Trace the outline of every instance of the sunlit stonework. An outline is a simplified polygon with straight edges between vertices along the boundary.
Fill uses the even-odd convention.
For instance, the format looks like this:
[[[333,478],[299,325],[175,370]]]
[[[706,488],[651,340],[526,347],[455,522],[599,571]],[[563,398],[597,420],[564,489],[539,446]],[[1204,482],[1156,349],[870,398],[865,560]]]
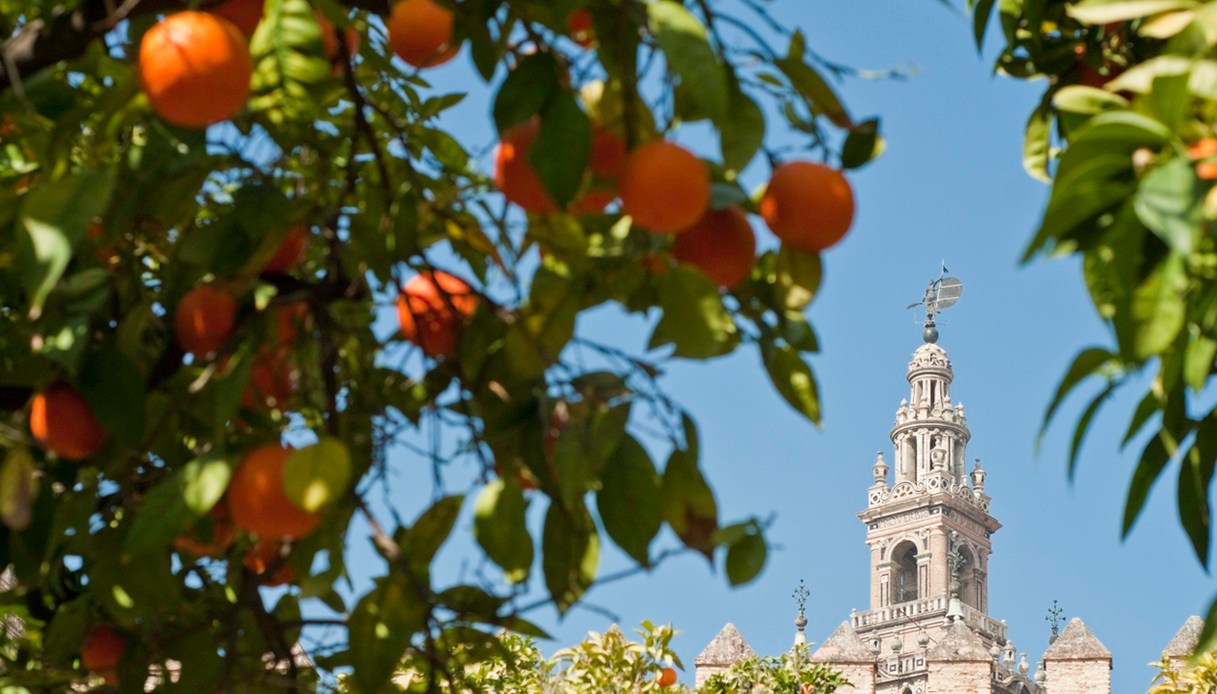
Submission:
[[[842,671],[855,687],[846,691],[882,694],[1110,694],[1112,655],[1078,617],[1069,621],[1039,658],[1018,650],[1007,637],[1006,622],[989,615],[988,576],[993,534],[1002,526],[990,513],[990,498],[986,490],[986,472],[977,458],[968,470],[966,451],[970,438],[963,404],[952,399],[953,370],[946,351],[931,341],[917,348],[908,367],[909,397],[900,403],[891,432],[891,463],[880,451],[873,464],[866,509],[857,515],[866,524],[870,563],[870,609],[852,612],[809,657]],[[698,684],[753,652],[744,639],[730,623],[696,660]],[[1193,619],[1167,648],[1168,654],[1191,653],[1198,630]],[[796,643],[803,643],[805,619],[800,611]],[[937,332],[927,329],[926,340],[937,340]]]

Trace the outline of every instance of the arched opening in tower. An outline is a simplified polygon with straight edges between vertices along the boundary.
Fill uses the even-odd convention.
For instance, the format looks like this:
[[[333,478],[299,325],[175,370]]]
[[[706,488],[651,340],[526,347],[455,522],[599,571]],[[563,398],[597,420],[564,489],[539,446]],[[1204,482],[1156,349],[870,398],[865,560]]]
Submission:
[[[895,566],[892,603],[901,603],[915,600],[919,598],[918,579],[918,553],[915,544],[909,541],[905,541],[898,545],[892,555]]]
[[[974,608],[979,608],[979,584],[976,557],[970,548],[964,546],[959,549],[960,560],[958,577],[959,583],[959,597],[962,602]]]

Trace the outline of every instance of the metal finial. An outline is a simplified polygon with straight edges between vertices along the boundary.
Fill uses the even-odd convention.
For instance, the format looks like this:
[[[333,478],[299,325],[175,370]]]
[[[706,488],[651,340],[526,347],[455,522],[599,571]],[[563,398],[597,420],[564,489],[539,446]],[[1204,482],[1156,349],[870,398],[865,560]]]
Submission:
[[[1052,606],[1049,610],[1045,619],[1049,624],[1051,629],[1051,633],[1049,641],[1051,646],[1059,636],[1060,625],[1062,621],[1063,610],[1060,608],[1057,600],[1053,600]]]
[[[937,342],[939,335],[934,319],[939,312],[954,305],[962,295],[962,282],[956,278],[946,276],[947,269],[944,261],[938,278],[929,282],[921,301],[911,304],[907,308],[911,309],[924,305],[925,317],[923,335],[923,340],[927,343],[932,344]]]
[[[798,615],[795,622],[798,629],[802,631],[807,624],[807,620],[805,614],[805,607],[810,594],[805,584],[805,580],[800,579],[799,585],[792,594],[798,606]]]

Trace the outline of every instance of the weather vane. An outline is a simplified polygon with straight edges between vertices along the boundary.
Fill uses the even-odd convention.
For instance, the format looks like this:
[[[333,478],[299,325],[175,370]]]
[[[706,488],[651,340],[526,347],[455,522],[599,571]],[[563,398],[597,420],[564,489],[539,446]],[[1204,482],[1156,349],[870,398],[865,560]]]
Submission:
[[[1053,600],[1052,607],[1048,611],[1048,615],[1044,618],[1049,624],[1051,629],[1050,644],[1054,643],[1059,635],[1059,630],[1062,619],[1063,611],[1059,606],[1057,600]]]
[[[939,312],[954,305],[960,298],[962,291],[962,284],[960,280],[954,277],[946,276],[947,269],[943,260],[939,277],[930,282],[921,301],[911,304],[907,308],[911,309],[921,306],[925,306],[925,316],[923,336],[924,341],[931,344],[937,342],[938,334],[934,319]]]

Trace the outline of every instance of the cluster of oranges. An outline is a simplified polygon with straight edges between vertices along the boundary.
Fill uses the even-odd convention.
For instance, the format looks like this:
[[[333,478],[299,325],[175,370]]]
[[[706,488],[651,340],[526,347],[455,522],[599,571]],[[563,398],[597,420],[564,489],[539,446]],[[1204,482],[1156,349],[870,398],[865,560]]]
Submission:
[[[185,127],[201,128],[232,118],[241,110],[249,97],[254,66],[247,41],[262,20],[263,0],[228,0],[210,12],[185,11],[172,14],[146,32],[140,44],[139,57],[140,83],[152,109],[166,121]],[[459,47],[452,42],[453,17],[450,11],[432,0],[399,0],[385,22],[391,48],[405,62],[419,68],[435,66],[452,59]],[[324,51],[333,62],[340,56],[340,50],[332,23],[318,13]],[[358,33],[351,30],[344,36],[347,54],[358,49]]]

